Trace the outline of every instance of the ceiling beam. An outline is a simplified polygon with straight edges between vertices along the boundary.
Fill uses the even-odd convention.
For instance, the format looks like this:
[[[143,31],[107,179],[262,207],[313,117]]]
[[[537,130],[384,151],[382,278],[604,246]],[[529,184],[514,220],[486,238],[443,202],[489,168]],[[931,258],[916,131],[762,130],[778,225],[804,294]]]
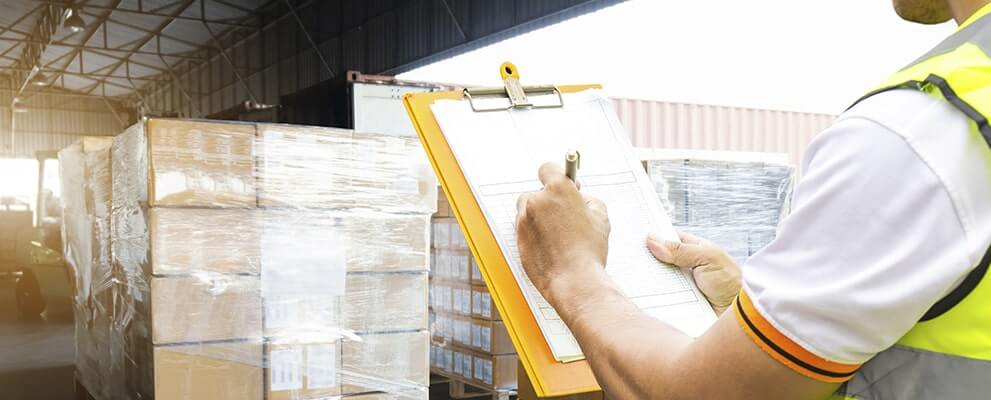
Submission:
[[[176,16],[172,16],[168,13],[159,12],[150,10],[140,10],[128,8],[117,8],[104,5],[88,4],[75,5],[79,8],[85,10],[106,10],[115,11],[121,13],[128,13],[165,18],[169,18],[177,20],[187,20],[197,22],[201,19],[194,17],[189,17],[180,15]],[[206,22],[213,24],[255,30],[258,26],[239,22],[235,22],[231,19],[213,19]],[[53,0],[45,3],[55,3]],[[227,3],[221,3],[229,6]],[[122,16],[126,17],[126,14]]]
[[[154,51],[134,50],[130,50],[106,46],[98,46],[74,44],[57,41],[53,41],[47,45],[53,47],[64,47],[78,50],[128,54],[130,53],[142,55],[149,55],[158,57],[159,53]],[[160,54],[166,57],[171,57],[181,59],[205,60],[205,57],[193,55],[195,52],[187,53],[166,53]],[[33,44],[39,44],[44,43],[30,39],[21,39],[0,37],[0,41]]]
[[[159,44],[161,38],[160,34],[167,26],[173,22],[172,18],[167,18],[152,30],[152,32],[157,32],[157,34],[150,34],[148,35],[136,44],[135,48],[139,49],[157,37],[159,40]],[[168,15],[173,17],[181,14],[187,10],[193,4],[195,0],[184,0],[177,5]],[[120,68],[129,62],[132,54],[126,54],[124,58],[113,65],[113,67],[108,69],[108,73],[113,74]],[[159,57],[162,61],[167,70],[172,68],[165,62],[164,57],[160,53]],[[161,52],[160,44],[156,47],[157,51]]]
[[[62,7],[51,4],[41,8],[41,13],[31,33],[31,37],[35,43],[25,44],[16,66],[31,71],[27,72],[14,71],[12,75],[12,85],[16,90],[15,99],[26,87],[39,68],[43,53],[52,40],[55,33],[57,32],[62,19]]]
[[[96,20],[92,21],[84,32],[82,38],[79,43],[84,44],[88,43],[91,38],[101,29],[106,29],[105,24],[106,20],[113,11],[106,11],[105,13],[97,16]],[[80,73],[85,72],[82,68],[82,49],[73,49],[72,52],[73,55],[68,58],[68,60],[62,68],[63,70],[68,68],[76,57],[79,57]],[[123,0],[114,0],[111,7],[117,7]]]

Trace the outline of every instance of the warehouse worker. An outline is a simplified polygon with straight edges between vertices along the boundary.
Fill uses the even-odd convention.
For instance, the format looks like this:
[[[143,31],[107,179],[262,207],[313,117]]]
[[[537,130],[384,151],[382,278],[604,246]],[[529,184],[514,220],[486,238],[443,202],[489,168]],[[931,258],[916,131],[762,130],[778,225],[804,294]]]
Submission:
[[[686,235],[679,245],[648,240],[648,247],[660,260],[690,268],[711,305],[725,311],[707,332],[694,340],[669,325],[644,314],[619,292],[604,271],[609,225],[603,203],[583,196],[557,166],[543,166],[539,172],[544,190],[520,196],[517,225],[522,262],[531,280],[571,328],[606,394],[619,399],[991,399],[991,274],[985,275],[991,253],[991,71],[991,0],[894,0],[896,10],[904,19],[929,24],[954,19],[961,25],[957,32],[855,104],[811,144],[803,166],[805,174],[795,191],[792,214],[782,221],[776,240],[750,258],[742,270],[742,283],[733,261],[714,245]]]

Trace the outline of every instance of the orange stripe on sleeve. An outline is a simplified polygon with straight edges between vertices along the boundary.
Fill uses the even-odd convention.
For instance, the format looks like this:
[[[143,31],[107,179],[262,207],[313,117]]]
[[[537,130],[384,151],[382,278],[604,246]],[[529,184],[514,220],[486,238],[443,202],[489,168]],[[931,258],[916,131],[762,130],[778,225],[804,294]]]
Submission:
[[[857,364],[845,364],[829,361],[810,352],[783,334],[767,321],[754,306],[744,290],[738,298],[734,308],[739,323],[746,333],[766,352],[773,358],[799,373],[810,378],[825,382],[839,383],[849,380],[861,365]]]

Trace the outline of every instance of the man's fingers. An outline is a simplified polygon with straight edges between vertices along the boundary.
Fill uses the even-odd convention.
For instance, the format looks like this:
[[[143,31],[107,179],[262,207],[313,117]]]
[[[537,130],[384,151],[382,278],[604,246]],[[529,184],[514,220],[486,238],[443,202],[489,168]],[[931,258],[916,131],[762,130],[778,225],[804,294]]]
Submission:
[[[568,179],[560,165],[553,163],[545,163],[539,168],[538,175],[541,182],[545,188],[575,188],[577,191],[577,186],[569,179]]]
[[[677,233],[681,241],[685,243],[700,245],[704,243],[704,239],[703,239],[692,234],[681,230],[677,230]]]
[[[528,193],[523,193],[518,197],[517,204],[517,224],[526,214],[526,210],[527,204],[530,199],[533,195],[533,193],[526,192]]]
[[[666,241],[663,242],[653,237],[648,237],[647,242],[648,249],[658,260],[667,263],[683,268],[693,268],[703,264],[706,260],[704,248],[695,244]]]
[[[604,202],[597,198],[586,194],[581,194],[584,202],[589,208],[595,211],[599,211],[605,213],[606,211],[606,206]]]

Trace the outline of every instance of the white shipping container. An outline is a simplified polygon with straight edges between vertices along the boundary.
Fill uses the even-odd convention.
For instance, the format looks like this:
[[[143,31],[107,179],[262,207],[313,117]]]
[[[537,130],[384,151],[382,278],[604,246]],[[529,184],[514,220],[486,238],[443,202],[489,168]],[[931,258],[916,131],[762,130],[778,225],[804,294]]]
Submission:
[[[621,122],[629,132],[633,145],[638,147],[757,152],[787,153],[790,164],[799,167],[805,151],[814,136],[832,124],[835,119],[833,115],[721,106],[701,105],[630,99],[612,99]]]

